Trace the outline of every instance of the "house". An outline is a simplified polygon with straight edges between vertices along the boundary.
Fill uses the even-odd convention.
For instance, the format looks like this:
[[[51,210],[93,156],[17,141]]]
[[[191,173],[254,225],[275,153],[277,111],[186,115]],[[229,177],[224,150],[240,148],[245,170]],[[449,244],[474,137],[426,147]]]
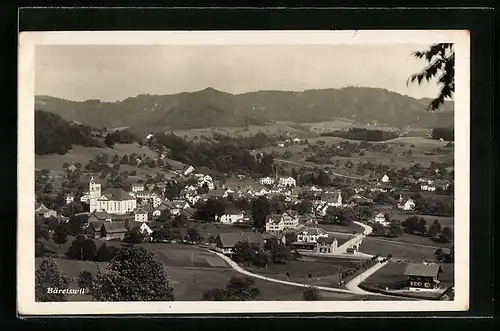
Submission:
[[[281,242],[282,244],[286,244],[286,236],[281,234],[281,235],[272,234],[268,233],[263,233],[265,234],[261,234],[261,236],[264,241],[264,243],[266,243],[270,240],[273,239],[275,239],[279,242],[277,243]]]
[[[262,185],[273,185],[275,183],[275,179],[270,177],[264,177],[259,180],[259,183]]]
[[[188,206],[180,211],[180,215],[182,215],[186,217],[188,219],[192,219],[196,214],[197,210]]]
[[[292,177],[280,177],[278,180],[278,185],[288,187],[295,187],[296,185],[296,180]]]
[[[430,184],[424,184],[420,186],[422,191],[427,191],[432,192],[436,191],[436,187],[434,185]]]
[[[163,205],[165,209],[169,211],[172,216],[175,216],[180,215],[181,211],[189,207],[189,205],[186,201],[182,200],[179,200],[175,199],[177,200],[163,202]]]
[[[215,241],[215,250],[222,253],[227,255],[231,255],[235,244],[239,242],[247,241],[253,243],[263,246],[264,245],[264,241],[261,235],[253,232],[237,232],[235,233],[220,233],[217,237]]]
[[[409,291],[433,291],[439,289],[440,285],[439,276],[443,271],[440,265],[435,263],[408,263],[405,270],[404,275],[408,277]]]
[[[382,182],[385,183],[389,182],[390,180],[390,179],[387,175],[386,173],[381,179]]]
[[[87,237],[94,239],[99,239],[101,236],[101,231],[102,225],[105,223],[102,221],[91,221],[90,223],[89,221],[87,228],[85,229],[85,233]]]
[[[147,222],[148,220],[148,212],[142,209],[139,209],[134,212],[134,220],[137,222]]]
[[[316,243],[319,238],[326,238],[328,237],[328,233],[324,230],[320,228],[316,227],[307,227],[303,229],[297,234],[297,241],[300,242],[312,243]]]
[[[405,211],[410,211],[414,209],[416,205],[413,199],[410,198],[406,200],[406,203],[401,195],[399,200],[398,207],[398,208]]]
[[[321,188],[319,188],[313,185],[314,186],[311,186],[309,190],[312,192],[321,192],[324,190]]]
[[[35,215],[39,217],[49,218],[50,217],[57,217],[57,212],[46,207],[41,203],[35,203]]]
[[[369,205],[373,203],[373,200],[365,197],[357,193],[350,198],[349,197],[349,202],[359,205]]]
[[[67,194],[65,197],[65,200],[66,204],[70,204],[70,203],[74,202],[74,195],[70,193],[71,194]]]
[[[391,223],[387,221],[384,214],[382,213],[377,213],[374,218],[374,222],[382,225],[383,226],[389,226],[390,224]]]
[[[333,254],[335,254],[338,247],[338,242],[335,238],[323,237],[319,237],[317,240],[316,253]]]
[[[232,205],[227,208],[226,209],[224,214],[220,216],[218,220],[222,223],[227,224],[232,224],[240,222],[243,222],[244,214],[241,210],[239,210],[233,205]]]
[[[137,229],[139,233],[140,233],[146,236],[152,236],[150,235],[154,232],[153,231],[145,222],[140,223],[142,224],[133,224],[131,227],[131,229]]]
[[[66,168],[68,169],[66,170],[73,172],[78,168],[73,164],[72,164]]]
[[[262,190],[255,191],[254,190],[253,195],[258,196],[262,196],[266,195],[270,193],[270,191],[264,188],[260,189]]]
[[[127,231],[128,231],[124,221],[118,221],[114,222],[104,222],[100,230],[100,238],[106,240],[112,240],[116,239],[123,240]]]
[[[124,214],[129,213],[136,209],[137,205],[137,199],[129,193],[120,188],[107,188],[97,200],[97,208],[93,210],[91,208],[91,212],[95,210],[100,211],[105,211],[111,214]]]
[[[144,191],[145,187],[144,189],[144,184],[141,184],[137,183],[132,185],[132,192],[140,192]]]
[[[266,220],[266,232],[271,233],[280,233],[286,229],[297,229],[299,226],[299,220],[298,216],[294,213],[290,212],[284,212],[283,214],[275,215],[269,215]]]
[[[149,140],[155,136],[152,134],[148,134],[148,136],[147,134],[145,138],[148,140]]]
[[[194,173],[195,168],[194,167],[190,165],[186,165],[181,171],[181,173],[183,176],[187,176],[191,174],[193,171]]]
[[[104,211],[102,212],[94,211],[89,215],[88,220],[88,222],[98,222],[96,221],[103,222],[111,222],[112,220],[112,216],[106,212]]]
[[[89,203],[90,199],[90,195],[88,191],[87,191],[83,193],[80,198],[80,202],[87,203]]]

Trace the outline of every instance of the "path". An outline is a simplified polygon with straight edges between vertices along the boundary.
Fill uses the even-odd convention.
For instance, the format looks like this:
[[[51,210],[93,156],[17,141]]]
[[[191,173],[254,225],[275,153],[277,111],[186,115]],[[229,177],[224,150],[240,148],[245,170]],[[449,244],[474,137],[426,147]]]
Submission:
[[[435,249],[443,248],[444,247],[435,246],[425,245],[414,243],[410,243],[401,241],[397,241],[379,238],[371,237],[367,240],[378,242],[384,242],[398,244],[414,246],[419,247]]]
[[[210,251],[215,254],[221,258],[225,261],[236,271],[242,274],[255,278],[265,280],[271,282],[283,284],[293,286],[305,288],[307,284],[291,282],[272,278],[267,277],[257,274],[248,271],[242,268],[235,262],[231,259],[223,254],[218,252]],[[327,287],[319,286],[313,286],[313,287],[324,291],[341,293],[352,294],[352,292],[348,290],[336,288]],[[375,293],[369,293],[373,295]]]
[[[352,292],[357,294],[364,295],[370,294],[371,296],[374,292],[369,292],[359,288],[359,284],[361,283],[374,273],[384,266],[389,262],[387,261],[382,263],[378,263],[360,274],[352,279],[351,281],[346,284],[346,288]],[[377,258],[380,262],[383,258]]]

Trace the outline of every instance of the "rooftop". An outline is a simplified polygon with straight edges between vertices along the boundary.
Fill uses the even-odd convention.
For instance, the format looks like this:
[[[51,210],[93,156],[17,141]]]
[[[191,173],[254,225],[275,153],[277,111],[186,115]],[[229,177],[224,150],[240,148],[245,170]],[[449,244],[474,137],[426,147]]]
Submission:
[[[117,201],[134,200],[136,199],[132,196],[131,196],[129,192],[127,192],[120,188],[107,188],[102,194],[103,197],[104,195],[107,199]]]
[[[414,276],[433,277],[437,276],[441,271],[442,273],[442,269],[440,265],[435,263],[428,264],[422,263],[408,263],[405,270],[404,275],[407,276]]]

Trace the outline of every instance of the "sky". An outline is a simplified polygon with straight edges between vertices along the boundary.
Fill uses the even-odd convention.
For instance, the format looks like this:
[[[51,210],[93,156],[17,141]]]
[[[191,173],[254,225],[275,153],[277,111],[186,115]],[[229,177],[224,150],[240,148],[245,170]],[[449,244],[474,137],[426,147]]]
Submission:
[[[310,89],[337,88],[348,86],[358,86],[383,88],[417,98],[438,96],[439,88],[435,81],[407,86],[407,79],[413,74],[421,71],[426,65],[425,61],[411,56],[414,51],[425,49],[430,45],[394,44],[388,45],[228,45],[112,46],[67,45],[37,46],[35,56],[35,95],[47,95],[77,101],[96,99],[113,102],[142,94],[171,94],[196,91],[210,87],[226,92],[236,94],[261,90],[301,91]]]

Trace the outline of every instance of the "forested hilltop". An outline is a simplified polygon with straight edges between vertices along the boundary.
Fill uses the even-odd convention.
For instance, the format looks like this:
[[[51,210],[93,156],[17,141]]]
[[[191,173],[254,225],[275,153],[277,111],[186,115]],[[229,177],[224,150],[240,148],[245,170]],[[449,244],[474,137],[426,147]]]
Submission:
[[[79,145],[89,147],[104,147],[104,143],[97,138],[100,132],[82,124],[66,121],[59,115],[39,110],[35,110],[35,151],[36,155],[53,154],[57,153],[62,155],[66,153],[71,149],[73,145]]]
[[[291,121],[299,123],[328,121],[337,118],[345,118],[361,123],[378,123],[398,127],[408,126],[422,128],[445,127],[453,124],[453,102],[446,102],[442,110],[436,113],[426,112],[431,99],[416,99],[383,89],[360,87],[347,87],[340,89],[331,89],[309,90],[301,92],[279,91],[260,91],[241,94],[230,94],[210,88],[194,92],[187,92],[171,95],[154,95],[144,94],[114,102],[102,102],[98,100],[89,100],[82,102],[66,100],[48,96],[39,96],[35,98],[36,109],[41,109],[55,113],[70,121],[75,120],[94,127],[149,126],[160,126],[174,129],[242,126],[252,124],[258,125],[274,121]]]

